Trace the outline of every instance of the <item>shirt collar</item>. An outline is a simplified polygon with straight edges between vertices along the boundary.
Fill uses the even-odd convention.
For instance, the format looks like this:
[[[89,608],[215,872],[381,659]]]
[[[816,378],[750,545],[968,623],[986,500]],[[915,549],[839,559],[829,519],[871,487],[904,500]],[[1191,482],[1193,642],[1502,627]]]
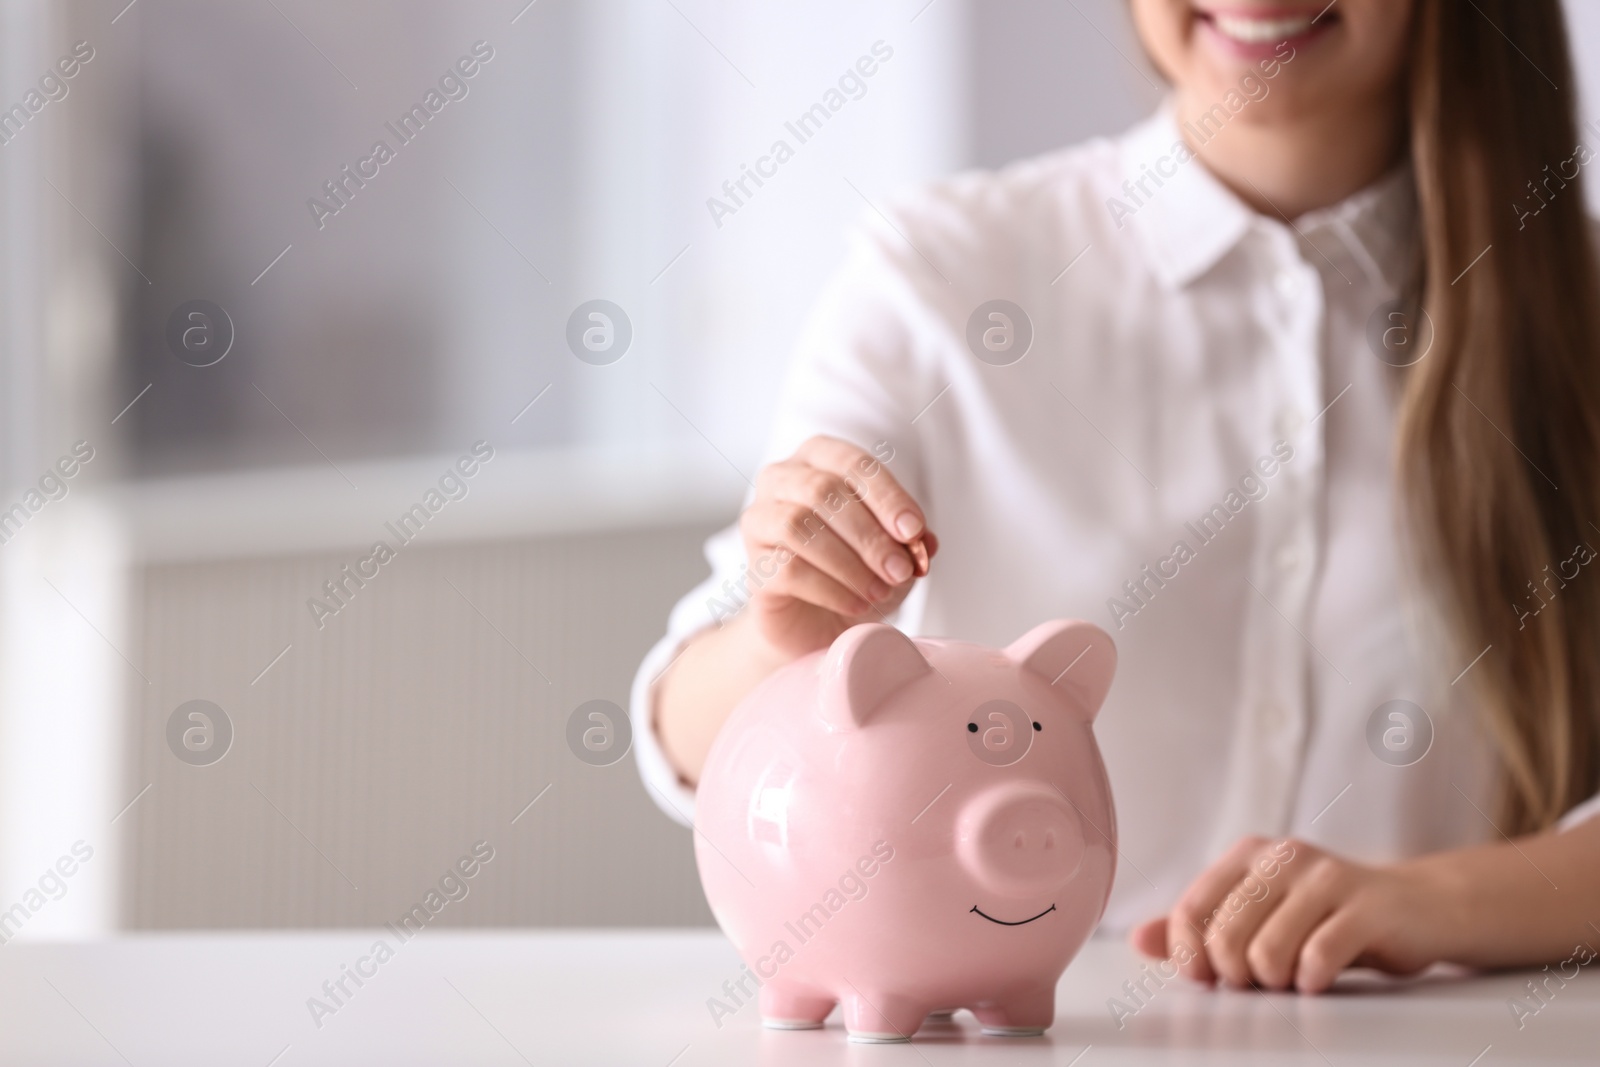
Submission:
[[[1326,255],[1336,255],[1339,249],[1377,286],[1397,291],[1413,263],[1417,237],[1416,222],[1417,215],[1414,172],[1408,160],[1372,184],[1337,204],[1305,214],[1294,223],[1303,243],[1310,242]]]
[[[1185,146],[1168,101],[1154,114],[1127,133],[1120,142],[1121,185],[1109,205],[1121,228],[1132,229],[1146,250],[1159,277],[1171,288],[1184,287],[1207,271],[1240,241],[1251,225],[1253,212],[1206,169]]]
[[[1210,270],[1254,228],[1288,228],[1279,220],[1259,215],[1216,178],[1186,147],[1168,100],[1157,112],[1130,130],[1118,143],[1121,185],[1108,205],[1120,228],[1132,230],[1145,249],[1159,278],[1171,288],[1184,288]],[[1291,233],[1328,255],[1331,248],[1386,287],[1397,288],[1408,257],[1414,230],[1414,186],[1410,164],[1405,162],[1378,181],[1337,204],[1310,212],[1295,221]]]

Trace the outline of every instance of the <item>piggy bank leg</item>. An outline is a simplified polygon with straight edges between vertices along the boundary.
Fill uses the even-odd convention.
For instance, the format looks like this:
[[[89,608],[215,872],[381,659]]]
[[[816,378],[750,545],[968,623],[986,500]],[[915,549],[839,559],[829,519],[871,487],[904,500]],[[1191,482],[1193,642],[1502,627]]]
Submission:
[[[922,1025],[928,1013],[926,1004],[912,1002],[903,997],[887,994],[864,995],[859,991],[853,991],[842,1000],[845,1025],[851,1042],[882,1043],[906,1042]]]
[[[1039,1036],[1054,1022],[1055,988],[1051,985],[1019,993],[1007,998],[973,1009],[984,1033],[997,1036]]]
[[[807,993],[769,981],[761,989],[759,995],[759,1008],[763,1026],[774,1029],[795,1030],[820,1028],[836,1002],[832,997]]]

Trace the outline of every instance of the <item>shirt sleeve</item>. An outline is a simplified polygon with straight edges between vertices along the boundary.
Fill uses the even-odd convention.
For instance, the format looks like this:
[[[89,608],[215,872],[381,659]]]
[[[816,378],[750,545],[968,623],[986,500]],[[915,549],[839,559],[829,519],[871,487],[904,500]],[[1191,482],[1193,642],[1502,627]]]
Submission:
[[[727,597],[723,584],[732,582],[744,564],[745,553],[736,523],[714,534],[705,544],[705,555],[712,573],[677,602],[669,616],[667,633],[647,652],[634,678],[630,696],[630,722],[637,765],[650,797],[665,814],[687,827],[693,824],[694,790],[680,778],[663,751],[654,727],[654,691],[656,683],[673,663],[691,637],[719,623]]]
[[[923,507],[920,455],[911,418],[938,389],[916,356],[929,317],[902,240],[885,220],[867,218],[855,232],[844,264],[826,285],[801,334],[782,389],[763,464],[789,456],[806,440],[819,434],[840,438],[877,455]],[[711,536],[704,548],[711,575],[677,602],[669,617],[667,633],[649,651],[635,676],[630,695],[630,722],[637,765],[651,799],[674,821],[692,826],[695,793],[677,774],[663,752],[654,725],[655,685],[694,635],[733,618],[748,599],[748,560],[736,523]],[[895,620],[903,626],[924,599],[914,595],[903,605]],[[900,227],[912,225],[903,210],[897,212]]]
[[[1559,833],[1569,830],[1578,825],[1600,816],[1600,794],[1574,808],[1565,814],[1556,826]]]

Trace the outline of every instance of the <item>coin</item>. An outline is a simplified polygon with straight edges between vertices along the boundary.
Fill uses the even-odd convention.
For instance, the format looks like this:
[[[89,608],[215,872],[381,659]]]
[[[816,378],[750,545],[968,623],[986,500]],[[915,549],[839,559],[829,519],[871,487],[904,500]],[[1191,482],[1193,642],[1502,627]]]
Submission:
[[[920,577],[925,576],[929,571],[929,554],[922,538],[919,537],[908,545],[915,565],[915,576]]]

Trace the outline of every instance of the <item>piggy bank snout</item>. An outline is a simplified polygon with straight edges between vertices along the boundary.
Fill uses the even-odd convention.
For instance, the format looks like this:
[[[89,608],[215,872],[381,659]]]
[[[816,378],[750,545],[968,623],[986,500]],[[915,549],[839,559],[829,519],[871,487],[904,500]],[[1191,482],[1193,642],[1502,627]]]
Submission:
[[[1078,814],[1060,793],[1048,786],[1036,783],[1013,783],[992,788],[975,796],[962,810],[957,825],[957,855],[962,866],[987,891],[1002,897],[1025,899],[1041,897],[1069,882],[1078,872],[1086,847]]]

